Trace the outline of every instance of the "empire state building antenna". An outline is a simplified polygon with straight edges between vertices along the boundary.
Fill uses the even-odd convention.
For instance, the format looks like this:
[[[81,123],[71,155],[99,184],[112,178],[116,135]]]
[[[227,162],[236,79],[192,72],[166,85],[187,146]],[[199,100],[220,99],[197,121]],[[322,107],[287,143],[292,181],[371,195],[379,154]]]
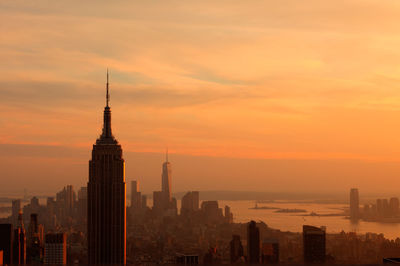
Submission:
[[[110,98],[109,93],[109,72],[107,67],[107,76],[106,91],[106,106],[109,107],[109,102]]]

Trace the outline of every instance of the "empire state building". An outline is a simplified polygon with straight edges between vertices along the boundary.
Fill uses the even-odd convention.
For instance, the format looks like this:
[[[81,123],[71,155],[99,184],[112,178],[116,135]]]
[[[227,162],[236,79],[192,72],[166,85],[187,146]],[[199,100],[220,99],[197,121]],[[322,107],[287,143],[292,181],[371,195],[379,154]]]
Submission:
[[[92,157],[89,163],[88,204],[88,256],[89,264],[126,264],[126,195],[125,172],[125,163],[122,154],[122,150],[121,146],[112,134],[111,127],[111,110],[109,106],[109,92],[108,73],[107,71],[106,100],[106,106],[104,110],[104,121],[102,133],[93,146]]]

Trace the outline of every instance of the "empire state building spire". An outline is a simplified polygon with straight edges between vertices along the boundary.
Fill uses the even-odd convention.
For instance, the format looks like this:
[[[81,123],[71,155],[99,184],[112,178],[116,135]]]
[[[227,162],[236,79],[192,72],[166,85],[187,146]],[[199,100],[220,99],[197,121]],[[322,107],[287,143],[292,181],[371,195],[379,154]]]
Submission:
[[[107,68],[107,73],[106,92],[106,106],[104,110],[104,121],[103,126],[102,133],[100,137],[96,142],[99,143],[106,143],[113,144],[118,143],[112,134],[111,123],[111,110],[109,106],[110,97],[109,90],[109,73]]]
[[[107,76],[106,91],[106,107],[110,106],[109,105],[109,99],[110,101],[109,92],[109,76],[108,67],[107,70]]]

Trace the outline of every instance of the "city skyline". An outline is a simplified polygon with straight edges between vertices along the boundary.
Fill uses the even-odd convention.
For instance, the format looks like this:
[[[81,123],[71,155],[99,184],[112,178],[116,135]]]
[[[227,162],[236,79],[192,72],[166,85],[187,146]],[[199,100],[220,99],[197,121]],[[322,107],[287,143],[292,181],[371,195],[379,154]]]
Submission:
[[[0,119],[0,265],[225,265],[240,264],[323,265],[377,265],[400,261],[400,126],[400,83],[399,52],[400,1],[352,0],[323,1],[319,0],[245,1],[239,0],[91,1],[12,0],[0,2],[0,104],[2,108]]]
[[[227,188],[252,190],[270,185],[265,180],[273,180],[274,189],[283,190],[286,183],[302,180],[309,184],[323,185],[322,179],[327,179],[333,190],[342,191],[363,182],[362,191],[387,188],[380,183],[390,182],[395,186],[400,185],[399,176],[398,109],[397,31],[400,8],[396,2],[353,1],[336,4],[313,1],[305,7],[291,0],[284,6],[271,2],[249,4],[205,1],[198,3],[193,1],[152,4],[139,2],[125,3],[119,2],[110,9],[105,1],[83,4],[85,12],[65,2],[50,6],[44,0],[31,4],[19,1],[1,3],[0,20],[2,25],[1,56],[7,64],[2,65],[1,102],[6,116],[1,117],[0,148],[0,164],[11,181],[7,187],[15,191],[21,182],[36,188],[29,173],[53,191],[71,177],[74,185],[82,185],[86,175],[83,159],[98,127],[97,105],[104,100],[100,97],[102,74],[105,68],[110,67],[113,80],[115,105],[113,111],[119,114],[114,121],[123,142],[127,158],[133,162],[139,157],[148,165],[156,165],[156,158],[161,159],[164,148],[168,146],[177,165],[174,177],[177,181],[185,179],[192,184],[200,178],[186,166],[185,161],[218,164],[238,182]],[[143,178],[146,191],[153,191],[157,185],[155,170],[135,169],[132,163],[132,169],[127,168],[127,180]],[[210,190],[208,183],[217,178],[228,180],[222,173],[207,173],[197,190]],[[231,166],[257,164],[261,159],[266,166],[248,176],[249,168],[231,172]],[[299,166],[294,173],[284,169],[293,162]],[[340,187],[333,180],[338,178],[345,183]],[[174,187],[175,191],[185,191],[189,187]],[[26,164],[26,170],[18,168],[18,163]],[[27,27],[35,38],[25,34]],[[36,167],[46,163],[46,170]],[[254,186],[246,185],[250,177]],[[222,183],[214,186],[221,190]]]

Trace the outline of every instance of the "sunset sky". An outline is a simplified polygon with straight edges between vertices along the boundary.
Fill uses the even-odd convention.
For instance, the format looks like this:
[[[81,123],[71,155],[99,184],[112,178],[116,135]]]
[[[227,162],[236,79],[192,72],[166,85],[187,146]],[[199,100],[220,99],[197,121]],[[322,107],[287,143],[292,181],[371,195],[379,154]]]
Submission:
[[[138,179],[144,192],[159,189],[165,148],[169,147],[173,169],[173,189],[178,192],[191,189],[208,190],[309,191],[345,191],[354,186],[369,192],[396,191],[400,186],[400,1],[341,0],[333,1],[309,0],[306,5],[299,0],[261,1],[225,0],[217,1],[14,1],[0,1],[0,102],[1,106],[0,127],[0,194],[11,191],[22,192],[24,187],[33,192],[51,193],[67,184],[82,186],[87,182],[88,164],[93,143],[101,132],[103,110],[105,103],[105,72],[110,69],[111,104],[114,134],[124,148],[127,181]]]

